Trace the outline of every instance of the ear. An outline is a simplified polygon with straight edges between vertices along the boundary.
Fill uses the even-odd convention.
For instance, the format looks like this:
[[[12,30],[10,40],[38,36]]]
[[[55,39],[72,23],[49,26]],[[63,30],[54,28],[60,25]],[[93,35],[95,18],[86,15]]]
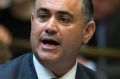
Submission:
[[[32,22],[34,18],[34,14],[32,14],[31,17],[31,22]]]
[[[95,23],[92,19],[92,21],[88,22],[86,26],[85,27],[84,31],[83,32],[83,44],[89,43],[88,42],[91,38],[93,35],[95,31]]]
[[[34,23],[35,19],[35,15],[33,13],[31,16],[31,30],[32,28],[32,27]]]

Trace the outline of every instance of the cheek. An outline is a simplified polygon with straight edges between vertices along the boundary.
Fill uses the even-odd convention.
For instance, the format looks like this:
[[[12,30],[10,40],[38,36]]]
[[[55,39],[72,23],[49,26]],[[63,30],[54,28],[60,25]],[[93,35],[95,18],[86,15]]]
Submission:
[[[73,51],[77,51],[79,48],[80,50],[80,48],[82,41],[83,36],[82,33],[83,33],[81,28],[72,28],[72,30],[68,30],[64,32],[63,36],[65,47],[69,48],[67,49]],[[74,29],[76,30],[73,30]]]
[[[39,33],[41,33],[44,27],[45,26],[36,19],[32,21],[31,28],[31,32],[36,34],[37,33],[41,32]]]
[[[79,33],[75,32],[77,33],[73,33],[69,35],[68,36],[70,37],[66,38],[66,42],[69,42],[68,45],[69,43],[72,47],[77,45],[81,43],[82,39],[82,37],[79,31]],[[67,36],[66,35],[66,37],[67,37]]]
[[[35,18],[32,22],[31,27],[31,36],[35,38],[34,39],[38,40],[36,39],[40,38],[41,33],[43,32],[46,25],[46,23],[42,23],[40,22],[36,19]]]
[[[38,45],[36,44],[40,44],[37,42],[39,42],[40,36],[44,28],[44,26],[39,22],[35,20],[33,20],[31,26],[31,44],[33,48],[37,47]]]

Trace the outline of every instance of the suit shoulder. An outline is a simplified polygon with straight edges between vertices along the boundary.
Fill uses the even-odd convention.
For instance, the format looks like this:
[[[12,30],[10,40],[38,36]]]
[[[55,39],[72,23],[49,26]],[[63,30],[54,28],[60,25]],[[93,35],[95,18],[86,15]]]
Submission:
[[[14,75],[12,74],[18,73],[19,70],[24,63],[29,61],[30,56],[32,56],[32,54],[27,54],[23,55],[5,64],[1,64],[0,66],[0,79],[2,78],[5,79],[7,79],[3,77],[7,77],[8,79],[7,75],[8,76]],[[18,74],[16,74],[16,75],[17,75]],[[11,78],[10,77],[10,79],[11,79]]]
[[[83,71],[83,73],[87,76],[88,76],[89,79],[99,79],[96,71],[92,70],[85,66],[80,64],[78,64],[78,69]]]

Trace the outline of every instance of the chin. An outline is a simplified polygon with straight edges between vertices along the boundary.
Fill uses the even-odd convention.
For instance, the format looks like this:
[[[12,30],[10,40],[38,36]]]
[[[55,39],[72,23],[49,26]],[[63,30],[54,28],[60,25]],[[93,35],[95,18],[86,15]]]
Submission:
[[[48,53],[39,53],[38,56],[39,60],[43,62],[57,62],[59,59],[60,58],[59,55]]]

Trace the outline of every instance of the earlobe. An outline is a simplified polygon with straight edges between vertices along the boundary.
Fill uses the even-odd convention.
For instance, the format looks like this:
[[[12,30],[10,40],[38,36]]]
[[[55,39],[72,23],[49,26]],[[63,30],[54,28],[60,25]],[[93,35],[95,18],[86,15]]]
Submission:
[[[93,35],[95,31],[95,22],[94,21],[90,21],[90,23],[89,21],[85,27],[84,31],[83,32],[83,42],[84,44],[88,43],[88,42],[91,38]]]

